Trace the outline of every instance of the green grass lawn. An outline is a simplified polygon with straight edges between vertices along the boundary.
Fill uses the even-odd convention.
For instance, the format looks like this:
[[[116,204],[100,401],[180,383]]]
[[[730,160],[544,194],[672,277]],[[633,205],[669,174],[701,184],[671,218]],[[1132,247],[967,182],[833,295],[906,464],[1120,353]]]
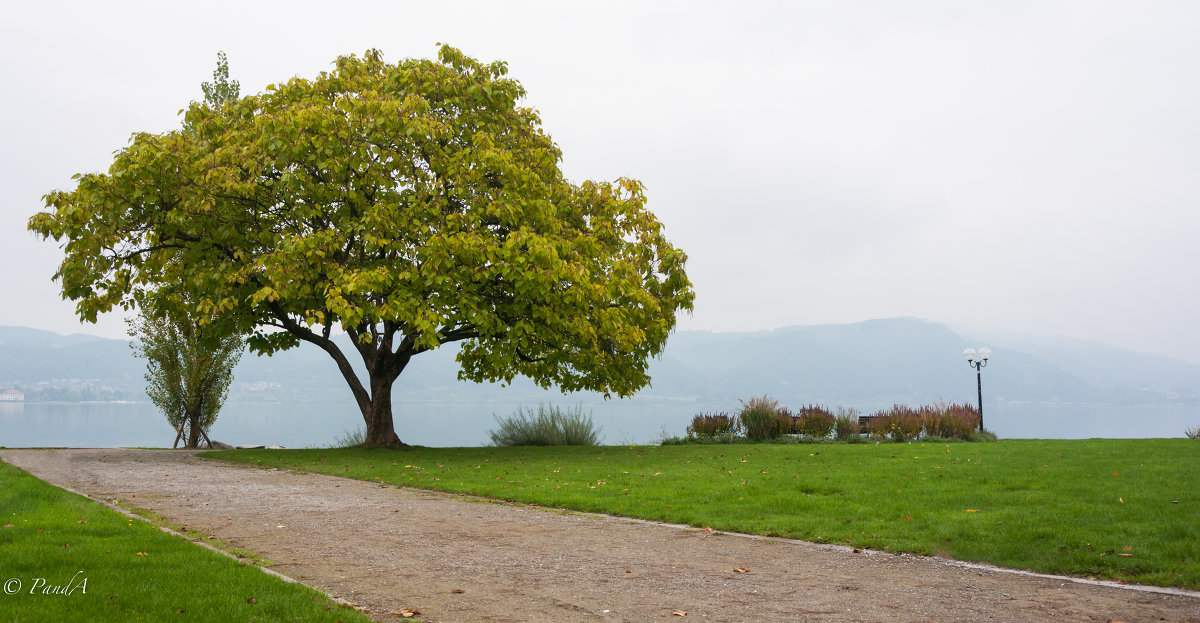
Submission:
[[[166,533],[141,520],[133,520],[98,503],[47,484],[0,461],[0,564],[0,619],[14,622],[183,621],[347,621],[370,622],[369,618],[353,610],[338,606],[318,591],[268,575],[255,568]]]
[[[406,450],[350,449],[212,452],[204,456],[261,465],[294,468],[366,480],[734,531],[994,563],[1004,566],[1157,585],[1200,588],[1200,442],[1184,439],[1148,440],[1008,440],[997,443],[919,443],[775,445],[701,445],[626,447],[420,448]]]

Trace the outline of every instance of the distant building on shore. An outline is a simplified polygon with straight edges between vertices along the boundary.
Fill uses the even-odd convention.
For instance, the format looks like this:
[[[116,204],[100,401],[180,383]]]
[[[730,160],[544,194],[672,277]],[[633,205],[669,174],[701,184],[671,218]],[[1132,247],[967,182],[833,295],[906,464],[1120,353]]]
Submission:
[[[23,392],[13,389],[0,392],[0,402],[23,402],[25,398]]]

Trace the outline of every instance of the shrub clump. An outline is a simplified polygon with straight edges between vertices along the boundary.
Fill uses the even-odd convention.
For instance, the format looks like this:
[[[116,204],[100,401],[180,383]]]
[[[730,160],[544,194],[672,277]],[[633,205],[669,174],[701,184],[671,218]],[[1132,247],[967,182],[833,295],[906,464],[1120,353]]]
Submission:
[[[738,432],[740,428],[738,420],[727,413],[701,413],[693,417],[692,423],[687,428],[687,434],[688,438],[715,440],[719,438],[730,438]]]
[[[890,438],[894,441],[900,442],[912,440],[918,438],[922,432],[923,424],[922,411],[914,409],[905,405],[895,404],[890,409],[878,411],[870,417],[869,432],[874,439]]]
[[[739,419],[747,437],[753,440],[777,439],[789,431],[792,423],[791,417],[785,410],[781,410],[777,401],[765,395],[761,397],[756,397],[742,402],[742,407],[739,413]]]
[[[859,423],[859,412],[854,409],[846,409],[838,408],[837,414],[834,418],[834,430],[835,438],[839,440],[847,440],[860,437],[861,429]]]
[[[348,448],[360,446],[365,443],[366,435],[366,429],[363,427],[358,427],[353,430],[344,429],[343,434],[336,437],[334,441],[326,447],[335,449],[340,448]]]
[[[1200,426],[1185,428],[1185,435],[1190,439],[1200,439]]]
[[[814,439],[823,439],[829,436],[834,428],[836,420],[834,415],[825,407],[813,404],[800,407],[798,415],[792,418],[794,426],[792,432]]]
[[[923,429],[925,436],[970,440],[979,427],[980,417],[977,408],[970,405],[954,403],[937,403],[922,408]]]
[[[995,436],[978,430],[980,421],[978,410],[971,405],[951,403],[935,403],[914,409],[905,405],[894,405],[889,409],[878,411],[868,418],[868,432],[872,438],[881,439],[889,438],[898,442],[909,441],[924,437],[973,441],[995,440]]]
[[[546,406],[539,404],[536,412],[519,407],[514,415],[504,419],[494,415],[499,427],[488,432],[494,446],[554,446],[571,445],[592,446],[597,445],[600,430],[594,427],[590,413],[585,415],[580,405],[571,410],[565,410],[556,406]]]
[[[742,401],[738,415],[732,417],[725,413],[699,413],[687,428],[687,437],[672,440],[673,443],[704,443],[718,440],[758,442],[765,441],[788,443],[823,443],[831,437],[841,442],[864,443],[867,439],[903,442],[926,438],[939,441],[995,441],[996,435],[979,429],[981,418],[977,408],[968,404],[937,402],[915,408],[898,404],[863,418],[858,410],[838,407],[833,411],[821,405],[812,404],[801,407],[794,414],[767,395]],[[1190,437],[1200,438],[1200,427],[1186,431]],[[736,436],[743,433],[744,439]]]

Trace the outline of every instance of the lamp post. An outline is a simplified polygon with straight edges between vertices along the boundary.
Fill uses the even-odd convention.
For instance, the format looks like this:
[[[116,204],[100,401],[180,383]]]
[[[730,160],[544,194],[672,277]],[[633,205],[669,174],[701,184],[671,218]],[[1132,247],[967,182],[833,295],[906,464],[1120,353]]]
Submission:
[[[991,350],[987,347],[982,347],[977,351],[970,348],[965,349],[963,354],[970,366],[975,368],[977,372],[978,405],[980,417],[980,431],[984,431],[983,422],[983,410],[981,380],[981,368],[986,366],[991,355]]]

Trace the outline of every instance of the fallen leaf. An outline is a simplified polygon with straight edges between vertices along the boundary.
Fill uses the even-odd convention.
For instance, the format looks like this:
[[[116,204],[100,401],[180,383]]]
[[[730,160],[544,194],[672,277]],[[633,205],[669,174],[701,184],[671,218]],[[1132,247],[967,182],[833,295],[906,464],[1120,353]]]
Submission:
[[[705,526],[704,531],[708,532],[712,532],[713,530],[714,529],[710,527],[706,527]],[[1175,503],[1177,503],[1176,501]]]
[[[1120,554],[1116,554],[1120,557],[1134,557],[1134,555],[1130,553],[1118,553]]]
[[[1178,504],[1181,503],[1177,500],[1172,500],[1171,503],[1174,504]],[[8,527],[7,525],[6,527]]]
[[[1122,551],[1129,552],[1132,550],[1131,546],[1124,546]]]
[[[966,508],[966,512],[971,513],[976,513],[980,511],[977,509],[972,509],[968,508],[967,510]]]
[[[733,571],[737,573],[748,573],[749,570],[744,568],[734,568]]]
[[[258,599],[251,597],[246,600],[247,603],[252,605],[258,603]]]
[[[404,618],[412,618],[420,614],[420,611],[412,609],[406,609],[399,611],[399,615]]]
[[[16,526],[13,524],[6,524],[2,527],[5,528],[11,528]]]
[[[860,553],[863,551],[860,549],[856,548],[851,551],[854,553]]]
[[[450,592],[453,594],[461,594],[465,593],[465,589],[452,589]]]
[[[1115,477],[1119,477],[1119,473],[1113,473],[1112,476]]]
[[[905,520],[908,521],[912,521],[913,518],[910,516],[905,516]]]
[[[87,522],[87,520],[79,520],[78,519],[77,524],[86,524]]]
[[[148,556],[148,554],[144,552],[137,552],[136,555],[139,556]]]
[[[1119,497],[1119,501],[1120,503],[1124,503],[1123,497]]]
[[[677,609],[676,609],[671,613],[675,616],[686,617],[687,615],[688,614],[684,611]]]

